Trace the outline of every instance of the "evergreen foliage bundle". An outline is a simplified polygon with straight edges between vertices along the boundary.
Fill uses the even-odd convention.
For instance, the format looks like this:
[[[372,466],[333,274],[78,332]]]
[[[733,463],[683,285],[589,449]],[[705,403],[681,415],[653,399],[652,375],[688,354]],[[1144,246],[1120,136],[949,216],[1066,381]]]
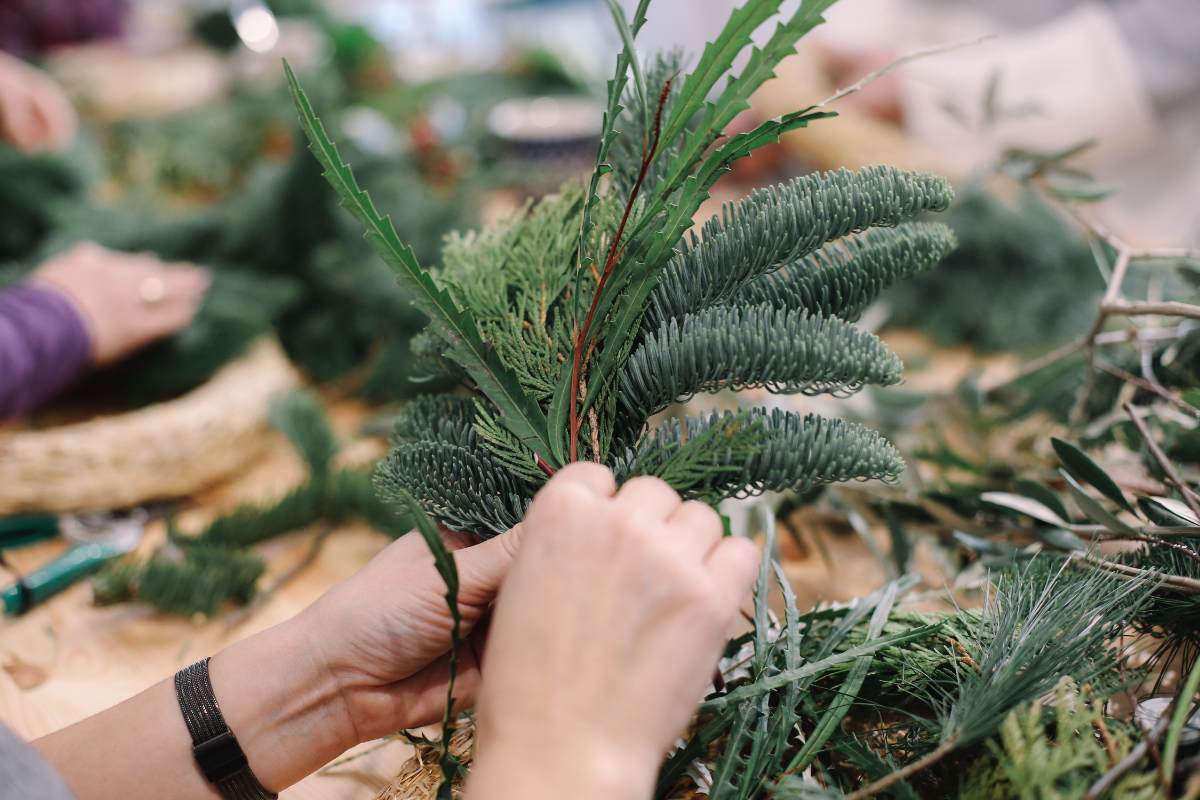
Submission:
[[[770,121],[729,138],[723,131],[803,35],[819,23],[832,0],[809,0],[782,17],[762,47],[752,45],[752,33],[780,14],[780,2],[756,0],[738,8],[689,73],[673,55],[643,65],[632,47],[649,2],[642,0],[631,21],[612,3],[614,17],[625,43],[611,81],[595,169],[585,189],[569,186],[496,227],[449,239],[438,271],[427,272],[356,181],[289,69],[289,78],[310,144],[329,180],[430,323],[423,343],[472,389],[472,396],[421,401],[402,412],[395,448],[378,470],[378,483],[385,496],[414,495],[422,508],[447,525],[486,536],[503,532],[519,520],[537,487],[561,465],[584,458],[611,465],[622,479],[638,473],[662,476],[683,495],[712,501],[768,490],[802,489],[836,480],[894,478],[903,467],[898,452],[874,432],[850,423],[763,409],[724,413],[651,427],[652,415],[697,393],[760,387],[776,392],[849,394],[868,384],[892,384],[900,379],[900,362],[881,341],[850,324],[878,292],[900,278],[930,267],[953,247],[953,236],[943,224],[907,220],[949,206],[952,191],[942,178],[881,167],[804,176],[752,194],[690,234],[695,213],[731,164],[784,133],[832,115],[812,106]],[[731,69],[740,52],[750,55],[740,74]]]

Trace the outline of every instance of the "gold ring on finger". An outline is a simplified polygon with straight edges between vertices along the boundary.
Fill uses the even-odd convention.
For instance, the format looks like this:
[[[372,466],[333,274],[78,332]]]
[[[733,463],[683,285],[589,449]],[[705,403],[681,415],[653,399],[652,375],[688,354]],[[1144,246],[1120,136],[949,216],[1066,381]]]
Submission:
[[[167,296],[166,284],[162,278],[157,276],[151,276],[144,279],[141,283],[139,289],[139,296],[143,304],[150,306],[156,305],[162,302]]]

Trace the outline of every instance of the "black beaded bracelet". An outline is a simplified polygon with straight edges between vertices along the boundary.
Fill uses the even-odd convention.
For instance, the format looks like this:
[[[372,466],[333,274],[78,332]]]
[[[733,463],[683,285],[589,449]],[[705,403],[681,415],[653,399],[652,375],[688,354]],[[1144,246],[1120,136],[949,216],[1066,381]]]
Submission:
[[[177,672],[174,681],[179,705],[193,743],[193,755],[200,770],[226,800],[275,800],[277,795],[266,790],[251,771],[246,757],[233,733],[226,724],[216,700],[209,675],[209,658],[205,658]]]

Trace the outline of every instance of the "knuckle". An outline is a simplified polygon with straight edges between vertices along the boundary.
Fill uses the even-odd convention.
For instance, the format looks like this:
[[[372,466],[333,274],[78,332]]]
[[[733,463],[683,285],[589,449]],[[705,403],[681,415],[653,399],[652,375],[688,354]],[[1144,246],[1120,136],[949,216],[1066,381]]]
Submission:
[[[688,500],[683,503],[684,511],[691,522],[706,529],[720,530],[722,526],[720,515],[708,505],[700,501],[694,500]]]
[[[634,489],[638,491],[668,492],[674,495],[674,490],[662,479],[655,476],[644,475],[633,477],[625,483],[623,488]]]
[[[576,481],[583,480],[591,477],[612,478],[612,471],[606,466],[592,462],[582,461],[577,461],[562,467],[551,482]]]
[[[564,482],[552,482],[544,486],[536,495],[530,510],[532,512],[559,514],[578,509],[585,506],[592,501],[593,496],[586,487],[578,483],[568,481]]]

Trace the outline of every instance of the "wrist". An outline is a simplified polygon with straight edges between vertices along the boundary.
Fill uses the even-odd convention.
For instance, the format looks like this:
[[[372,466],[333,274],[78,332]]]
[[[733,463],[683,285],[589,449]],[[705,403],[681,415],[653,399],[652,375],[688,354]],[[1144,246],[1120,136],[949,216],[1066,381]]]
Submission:
[[[616,749],[582,745],[567,735],[563,737],[569,744],[558,743],[548,746],[521,746],[494,741],[482,743],[470,771],[467,793],[468,800],[505,800],[510,797],[525,800],[556,800],[565,796],[578,800],[643,800],[652,796],[658,765]]]
[[[314,653],[302,621],[297,617],[235,644],[211,658],[210,675],[215,695],[228,726],[237,738],[257,779],[269,790],[279,792],[357,743],[337,682]]]

